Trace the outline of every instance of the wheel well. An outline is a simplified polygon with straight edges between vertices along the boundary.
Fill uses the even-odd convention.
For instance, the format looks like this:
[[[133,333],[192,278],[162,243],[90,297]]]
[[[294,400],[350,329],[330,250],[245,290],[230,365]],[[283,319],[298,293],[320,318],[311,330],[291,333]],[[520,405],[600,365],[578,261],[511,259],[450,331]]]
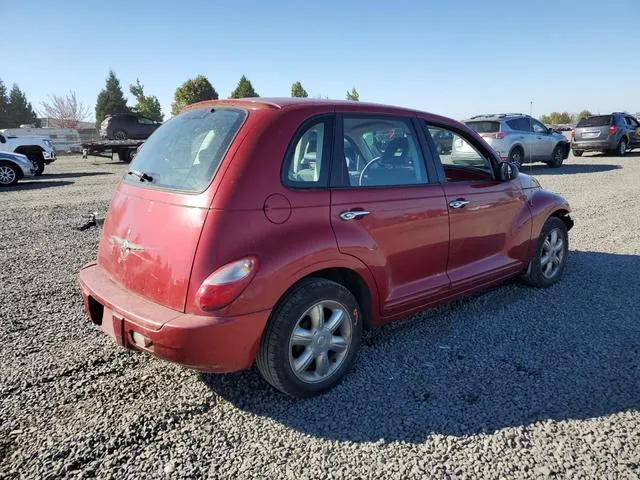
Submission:
[[[20,146],[13,151],[16,153],[18,153],[26,155],[33,153],[40,153],[45,152],[43,148],[37,145],[31,145],[29,146]]]
[[[23,172],[21,168],[17,165],[11,161],[4,159],[0,159],[0,165],[8,165],[12,167],[15,169],[19,180],[23,178]]]
[[[574,222],[569,215],[568,211],[564,209],[560,209],[552,213],[551,217],[556,217],[563,221],[565,224],[567,228],[567,230],[569,230],[573,227],[574,223]]]
[[[357,273],[351,269],[343,268],[330,268],[311,273],[299,281],[312,277],[318,278],[322,278],[333,281],[342,285],[350,291],[355,297],[363,312],[363,327],[368,330],[371,326],[373,308],[371,294],[365,280]]]

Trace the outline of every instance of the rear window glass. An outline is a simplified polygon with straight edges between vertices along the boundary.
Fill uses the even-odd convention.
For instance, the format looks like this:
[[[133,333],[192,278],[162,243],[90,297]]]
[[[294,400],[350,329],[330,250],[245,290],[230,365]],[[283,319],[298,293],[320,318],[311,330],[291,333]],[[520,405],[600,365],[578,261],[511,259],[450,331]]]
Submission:
[[[584,127],[592,127],[609,126],[611,122],[611,115],[605,115],[603,116],[593,116],[582,120],[578,123],[577,128]]]
[[[126,175],[125,181],[139,185],[152,185],[156,187],[193,192],[203,191],[211,181],[228,148],[247,115],[243,110],[228,108],[211,109],[211,108],[188,111],[169,120],[156,130],[143,145],[131,164],[129,172],[134,173]],[[139,181],[142,173],[152,180]]]
[[[474,121],[472,122],[466,122],[466,125],[478,133],[492,133],[500,131],[500,123],[492,121]]]

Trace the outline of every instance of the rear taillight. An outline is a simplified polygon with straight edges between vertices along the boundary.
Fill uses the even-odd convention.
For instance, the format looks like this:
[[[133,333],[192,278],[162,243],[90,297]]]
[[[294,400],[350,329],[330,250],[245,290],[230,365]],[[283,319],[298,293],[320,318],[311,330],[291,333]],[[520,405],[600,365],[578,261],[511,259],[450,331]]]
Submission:
[[[571,138],[574,139],[575,139],[575,129],[571,129]]]
[[[258,259],[255,257],[249,257],[229,263],[221,267],[214,272],[203,282],[198,291],[195,298],[196,303],[202,310],[207,311],[215,310],[223,307],[229,304],[237,298],[252,280],[257,272],[258,268]]]
[[[612,125],[611,127],[610,125],[608,132],[609,136],[615,136],[617,132],[618,127],[614,125]]]
[[[498,139],[502,139],[506,137],[507,136],[507,132],[501,131],[498,132],[484,133],[479,134],[483,137],[486,138]]]

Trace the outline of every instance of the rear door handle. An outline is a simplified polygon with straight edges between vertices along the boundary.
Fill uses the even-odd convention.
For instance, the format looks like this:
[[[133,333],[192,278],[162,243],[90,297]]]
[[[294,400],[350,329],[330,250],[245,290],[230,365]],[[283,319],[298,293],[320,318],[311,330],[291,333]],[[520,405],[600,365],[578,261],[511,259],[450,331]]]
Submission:
[[[453,208],[457,209],[462,208],[468,204],[470,203],[470,202],[463,199],[456,199],[458,200],[451,201],[449,204],[450,207]]]
[[[365,210],[347,210],[349,211],[344,211],[340,213],[340,218],[345,221],[353,220],[370,214],[370,212]]]

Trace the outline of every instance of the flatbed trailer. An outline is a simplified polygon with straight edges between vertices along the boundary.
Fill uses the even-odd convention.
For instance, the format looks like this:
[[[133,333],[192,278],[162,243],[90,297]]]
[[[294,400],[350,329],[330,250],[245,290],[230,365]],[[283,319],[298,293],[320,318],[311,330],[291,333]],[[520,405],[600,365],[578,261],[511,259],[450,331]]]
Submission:
[[[82,155],[85,160],[89,156],[113,159],[114,154],[118,156],[119,160],[126,163],[130,163],[135,156],[137,150],[146,140],[100,140],[98,141],[94,141],[82,143]]]

